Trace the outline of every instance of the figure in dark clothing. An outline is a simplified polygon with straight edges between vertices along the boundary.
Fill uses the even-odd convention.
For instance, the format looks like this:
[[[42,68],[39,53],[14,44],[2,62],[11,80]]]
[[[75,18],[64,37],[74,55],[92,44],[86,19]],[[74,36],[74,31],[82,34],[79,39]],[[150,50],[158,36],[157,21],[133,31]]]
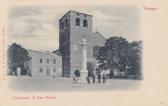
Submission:
[[[98,83],[101,83],[101,74],[99,72],[98,77]]]
[[[95,83],[95,75],[94,73],[92,77],[93,79],[93,83]]]
[[[75,83],[78,83],[79,82],[80,72],[79,70],[75,70],[74,73],[75,75],[73,79]]]
[[[92,71],[88,71],[88,77],[92,77],[93,73],[92,75]]]
[[[103,74],[103,83],[106,83],[106,76],[107,75]]]
[[[75,72],[74,73],[76,77],[80,77],[80,71],[79,70],[75,70]]]
[[[93,79],[93,71],[88,71],[88,75],[87,80],[90,85],[91,79],[92,77]]]

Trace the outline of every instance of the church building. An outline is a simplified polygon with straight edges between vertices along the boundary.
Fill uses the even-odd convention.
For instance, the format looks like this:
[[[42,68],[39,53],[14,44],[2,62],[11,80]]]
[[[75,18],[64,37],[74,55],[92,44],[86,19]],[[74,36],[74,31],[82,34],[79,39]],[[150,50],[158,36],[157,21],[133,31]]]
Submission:
[[[82,51],[81,44],[83,39],[86,39],[87,45],[87,62],[97,63],[96,62],[96,60],[94,56],[95,51],[95,47],[99,47],[104,46],[106,39],[98,32],[92,32],[92,22],[93,16],[87,14],[74,11],[68,11],[59,21],[59,50],[62,57],[62,76],[65,77],[69,77],[73,76],[75,70],[81,70],[82,60]]]

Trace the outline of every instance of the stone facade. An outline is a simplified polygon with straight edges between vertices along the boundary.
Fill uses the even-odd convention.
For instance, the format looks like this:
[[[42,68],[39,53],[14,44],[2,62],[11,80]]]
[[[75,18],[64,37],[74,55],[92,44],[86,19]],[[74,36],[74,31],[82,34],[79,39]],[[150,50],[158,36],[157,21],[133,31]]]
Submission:
[[[28,67],[29,71],[29,74],[32,76],[61,76],[62,74],[62,61],[61,57],[55,54],[56,53],[48,52],[49,51],[45,52],[35,51],[30,50],[28,51],[30,58],[31,56],[31,60],[29,60],[26,64],[25,62],[25,67]]]
[[[97,43],[92,42],[96,39],[93,37],[97,35],[97,33],[92,34],[92,16],[87,14],[77,12],[73,11],[68,11],[59,21],[59,49],[61,53],[62,59],[62,76],[65,77],[69,77],[73,76],[74,71],[77,70],[81,70],[82,59],[81,50],[82,49],[81,47],[82,39],[85,38],[87,42],[87,62],[94,62],[93,51],[93,47],[98,43],[98,47],[100,45],[103,45],[102,38],[104,42],[105,40],[106,39],[99,37],[98,39],[102,39],[97,41],[96,41]]]
[[[96,32],[92,34],[92,38],[95,40],[92,40],[93,47],[96,46],[101,47],[105,45],[106,40],[104,36],[100,33],[98,32]]]

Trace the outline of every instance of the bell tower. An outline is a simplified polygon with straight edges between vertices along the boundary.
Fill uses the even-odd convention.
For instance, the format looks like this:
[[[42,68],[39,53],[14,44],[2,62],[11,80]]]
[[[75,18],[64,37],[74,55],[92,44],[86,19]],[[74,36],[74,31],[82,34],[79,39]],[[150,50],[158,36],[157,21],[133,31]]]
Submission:
[[[65,77],[71,77],[74,73],[75,70],[81,70],[82,62],[82,48],[81,44],[83,39],[86,39],[87,43],[87,62],[91,62],[93,59],[93,54],[92,39],[92,16],[87,14],[82,13],[73,11],[68,11],[59,21],[59,47],[62,57],[62,76]]]

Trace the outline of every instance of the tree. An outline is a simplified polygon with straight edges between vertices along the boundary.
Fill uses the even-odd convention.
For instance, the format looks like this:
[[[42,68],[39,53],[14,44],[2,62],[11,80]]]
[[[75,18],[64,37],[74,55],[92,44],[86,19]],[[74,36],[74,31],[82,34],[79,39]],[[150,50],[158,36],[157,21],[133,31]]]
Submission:
[[[27,74],[27,70],[24,69],[24,62],[25,62],[31,59],[28,55],[28,51],[26,49],[15,43],[13,43],[8,49],[8,64],[9,72],[8,74],[10,75],[14,73],[12,72],[14,72],[16,76],[16,71],[17,67],[20,67],[21,69],[21,73],[22,75],[26,75]]]
[[[127,50],[129,43],[125,38],[119,37],[112,37],[108,39],[107,38],[105,45],[105,46],[100,48],[99,51],[97,58],[98,61],[99,59],[100,66],[99,64],[100,69],[110,69],[112,73],[113,71],[113,69],[119,69],[120,71],[124,71],[126,70],[127,60],[128,62],[127,55]]]
[[[128,51],[128,65],[130,68],[128,72],[128,74],[133,75],[137,76],[136,77],[136,78],[140,78],[142,76],[141,69],[141,65],[142,51],[142,42],[140,41],[133,41],[133,42],[129,44]]]

